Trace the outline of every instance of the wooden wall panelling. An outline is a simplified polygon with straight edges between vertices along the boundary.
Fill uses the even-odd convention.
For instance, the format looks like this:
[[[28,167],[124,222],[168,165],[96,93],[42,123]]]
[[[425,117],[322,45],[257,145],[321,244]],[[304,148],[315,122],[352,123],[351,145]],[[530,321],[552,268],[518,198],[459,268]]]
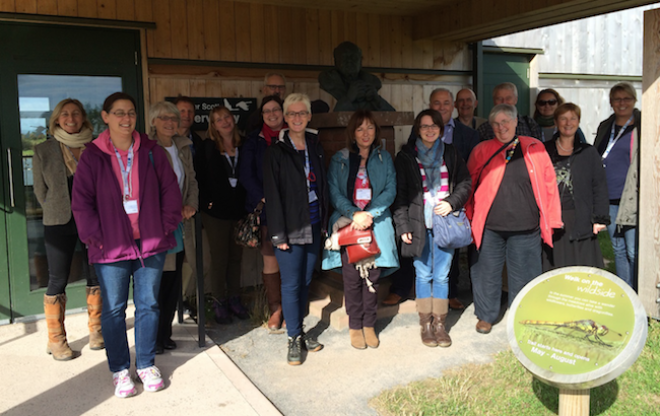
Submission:
[[[234,83],[236,87],[235,97],[242,97],[249,98],[253,97],[252,94],[252,85],[251,81],[234,81]]]
[[[414,68],[433,69],[434,57],[433,40],[423,40],[413,41],[413,63],[412,67]]]
[[[380,96],[387,101],[391,103],[392,97],[392,84],[383,84],[383,85],[379,92]]]
[[[135,0],[134,4],[135,16],[136,20],[141,21],[153,21],[152,6],[151,0]],[[146,44],[147,56],[152,57],[154,52],[155,46],[155,30],[146,30]]]
[[[238,85],[237,81],[231,80],[224,80],[220,83],[222,83],[222,96],[229,97],[238,97]]]
[[[116,8],[116,0],[98,0],[97,5],[97,12],[98,18],[105,19],[117,19]],[[165,3],[163,7],[167,7],[167,3]]]
[[[319,44],[318,46],[320,54],[320,60],[318,63],[322,65],[334,65],[333,54],[333,50],[336,45],[333,45],[332,36],[332,23],[331,14],[321,10],[319,13]]]
[[[38,14],[49,15],[58,15],[58,7],[57,0],[37,0],[37,10],[36,10]]]
[[[189,85],[189,97],[202,97],[206,95],[206,80],[200,79],[191,79]]]
[[[290,7],[279,7],[277,10],[279,18],[279,25],[283,28],[279,32],[279,54],[277,63],[293,63],[294,60],[292,44],[295,40],[292,28],[293,24],[293,19]]]
[[[402,68],[413,68],[413,47],[412,32],[413,18],[406,16],[401,19],[402,23],[402,37],[401,41],[402,47]]]
[[[177,59],[188,59],[189,57],[187,10],[186,0],[169,0],[170,16],[170,22],[172,50],[171,57]],[[167,2],[163,2],[162,7],[166,7]]]
[[[202,60],[206,59],[205,49],[204,14],[204,7],[203,0],[186,0],[186,24],[188,47],[188,59]]]
[[[210,60],[220,60],[221,55],[220,50],[220,37],[219,14],[219,5],[217,0],[203,0],[203,9],[204,15],[203,19],[204,41],[204,51],[205,59]]]
[[[236,2],[234,6],[234,22],[236,45],[236,60],[240,62],[248,62],[252,61],[251,50],[251,34],[250,3]]]
[[[282,46],[292,48],[294,56],[293,63],[298,64],[307,64],[306,52],[307,48],[306,43],[307,38],[306,33],[306,22],[304,9],[300,8],[292,8],[291,10],[292,24],[291,29],[293,37],[293,42],[288,45],[284,45]]]
[[[263,86],[263,80],[258,80],[260,81],[252,81],[251,84],[251,97],[257,97],[258,99],[258,105],[261,105],[261,101],[260,99],[262,95],[262,94],[261,90]]]
[[[346,41],[350,41],[357,44],[357,24],[358,26],[357,18],[357,14],[354,12],[348,12],[348,11],[344,13],[344,30],[345,34],[344,38]]]
[[[399,16],[391,16],[391,37],[390,41],[391,67],[396,68],[401,68],[403,59],[402,54],[402,39],[403,35],[402,22],[402,18]]]
[[[153,14],[153,18],[158,28],[153,32],[154,36],[153,44],[153,54],[150,53],[150,56],[164,58],[168,58],[172,56],[171,26],[170,23],[170,11],[166,2],[165,4],[159,3],[154,3]]]
[[[135,0],[116,0],[116,15],[118,20],[132,21],[136,20]]]
[[[17,0],[16,5],[15,3],[16,12],[19,13],[31,13],[33,14],[37,12],[37,1],[35,0]]]
[[[363,66],[379,67],[381,64],[380,32],[379,27],[380,20],[378,15],[370,14],[368,17],[369,34],[368,51],[363,51],[363,57],[368,57],[368,60],[363,58]]]
[[[57,7],[58,11],[58,15],[62,16],[66,16],[77,17],[78,15],[78,9],[77,0],[58,0],[58,4]],[[23,1],[19,0],[17,1]]]
[[[344,11],[331,10],[330,12],[332,25],[331,29],[332,47],[333,49],[338,45],[345,40],[344,25]],[[325,13],[322,9],[319,13]]]
[[[363,55],[363,62],[366,63],[368,62],[369,54],[369,16],[365,13],[357,13],[356,16],[357,27],[356,40],[356,44],[362,49]]]
[[[265,62],[265,46],[269,43],[266,39],[264,33],[264,7],[262,4],[254,3],[250,3],[250,40],[251,60],[254,62]]]
[[[0,11],[3,12],[15,12],[16,10],[15,4],[14,0],[0,0]]]
[[[222,97],[223,95],[223,82],[219,80],[207,80],[206,83],[206,97]]]
[[[401,84],[391,84],[391,96],[389,101],[392,106],[398,111],[402,111],[403,105],[403,99],[402,95],[403,87]]]
[[[267,43],[265,46],[265,62],[277,63],[279,62],[280,48],[279,22],[277,6],[269,5],[264,5],[264,31],[265,39],[267,39]]]
[[[174,79],[171,79],[169,83],[168,94],[167,96],[171,96],[175,97],[179,95],[190,96],[190,84],[191,80],[184,78],[178,78]],[[165,98],[161,97],[161,100]]]
[[[315,9],[306,9],[305,12],[306,34],[306,63],[310,65],[318,65],[320,62],[320,50],[319,52],[320,39],[319,10]]]
[[[234,7],[235,3],[230,1],[220,1],[219,6],[220,43],[220,59],[223,61],[236,61],[236,33]]]
[[[391,55],[392,51],[391,46],[391,17],[386,15],[379,15],[380,43],[380,59],[381,61],[379,66],[384,67],[391,67]]]

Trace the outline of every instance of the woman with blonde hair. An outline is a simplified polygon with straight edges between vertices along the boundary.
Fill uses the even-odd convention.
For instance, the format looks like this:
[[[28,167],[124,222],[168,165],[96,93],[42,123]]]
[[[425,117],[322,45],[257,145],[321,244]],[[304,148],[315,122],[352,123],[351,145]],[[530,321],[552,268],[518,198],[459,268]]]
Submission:
[[[180,121],[180,112],[174,104],[166,101],[161,101],[152,105],[149,112],[149,117],[151,128],[149,138],[156,141],[165,150],[169,161],[175,173],[182,196],[183,205],[181,211],[183,219],[181,233],[177,236],[185,246],[190,246],[190,242],[183,242],[183,238],[190,239],[193,235],[193,224],[191,219],[197,211],[199,202],[198,186],[196,181],[191,148],[192,142],[189,138],[178,135],[178,128]],[[180,252],[167,254],[160,285],[159,298],[160,315],[156,343],[156,354],[161,354],[166,349],[176,349],[176,343],[171,339],[172,333],[172,324],[182,284],[182,267],[185,253],[182,246]]]
[[[240,286],[242,247],[235,243],[233,233],[237,221],[245,215],[245,205],[246,191],[238,181],[241,138],[238,132],[233,115],[226,107],[220,106],[210,110],[207,136],[202,145],[203,158],[200,162],[199,175],[200,195],[203,225],[207,233],[211,255],[210,279],[212,284],[211,291],[215,299],[213,305],[216,323],[227,324],[232,322],[231,314],[243,320],[250,316],[240,300]]]
[[[86,146],[93,138],[93,128],[80,101],[68,98],[59,102],[54,109],[50,118],[48,131],[52,138],[34,147],[33,168],[34,192],[43,209],[44,238],[49,268],[49,279],[48,286],[44,299],[44,309],[49,331],[47,352],[53,355],[54,360],[62,361],[74,358],[73,352],[67,343],[64,322],[64,315],[67,300],[65,292],[74,255],[79,239],[77,227],[71,209],[71,192],[78,162]],[[81,244],[84,257],[83,265],[87,281],[86,287],[89,322],[89,345],[91,350],[100,350],[104,348],[104,341],[101,332],[101,315],[102,303],[98,279],[93,269],[88,266],[86,246]]]

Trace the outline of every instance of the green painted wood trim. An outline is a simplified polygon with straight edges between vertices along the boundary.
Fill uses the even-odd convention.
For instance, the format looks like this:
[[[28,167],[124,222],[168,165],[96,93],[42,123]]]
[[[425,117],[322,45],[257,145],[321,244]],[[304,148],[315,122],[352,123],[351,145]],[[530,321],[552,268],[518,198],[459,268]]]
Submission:
[[[544,49],[528,48],[502,47],[493,46],[483,46],[483,53],[508,53],[517,54],[540,55],[544,55]]]
[[[540,79],[560,79],[583,80],[613,81],[625,81],[642,82],[642,76],[624,75],[612,75],[590,74],[557,73],[539,73],[538,75]]]
[[[153,65],[204,66],[219,67],[242,68],[274,70],[322,71],[335,68],[334,66],[322,65],[290,64],[264,63],[245,62],[223,61],[195,60],[157,58],[148,58],[148,64]],[[409,68],[363,67],[362,69],[368,72],[377,73],[413,74],[422,75],[431,75],[468,76],[472,75],[472,70],[441,70]]]
[[[0,12],[0,20],[14,21],[50,23],[91,26],[101,26],[123,28],[140,28],[154,30],[156,29],[156,23],[152,22],[138,21],[132,21],[105,19],[87,18],[47,15],[32,14],[16,13]]]

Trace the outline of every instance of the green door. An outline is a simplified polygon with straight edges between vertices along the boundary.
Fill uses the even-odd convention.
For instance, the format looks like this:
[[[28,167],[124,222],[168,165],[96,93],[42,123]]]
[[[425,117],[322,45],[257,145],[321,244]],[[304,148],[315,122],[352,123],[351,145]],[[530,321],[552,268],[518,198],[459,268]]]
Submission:
[[[0,39],[13,39],[13,42],[0,42],[0,144],[1,152],[0,163],[2,218],[0,222],[0,324],[4,321],[16,322],[31,316],[43,313],[43,298],[48,282],[48,264],[43,235],[42,210],[33,192],[32,158],[34,145],[46,140],[46,128],[54,106],[64,98],[76,98],[82,102],[95,128],[95,137],[104,129],[100,114],[103,101],[112,92],[123,91],[135,97],[138,103],[142,102],[142,86],[140,62],[140,44],[138,31],[37,24],[0,23]],[[85,307],[85,283],[88,271],[79,244],[75,252],[67,287],[68,309]]]
[[[520,114],[525,115],[529,115],[530,97],[530,85],[529,73],[530,61],[534,55],[522,54],[502,53],[484,52],[483,79],[484,96],[483,103],[480,100],[480,106],[483,106],[483,115],[487,118],[493,106],[492,97],[492,92],[495,86],[504,82],[511,82],[515,84],[518,90],[518,98],[517,109]]]

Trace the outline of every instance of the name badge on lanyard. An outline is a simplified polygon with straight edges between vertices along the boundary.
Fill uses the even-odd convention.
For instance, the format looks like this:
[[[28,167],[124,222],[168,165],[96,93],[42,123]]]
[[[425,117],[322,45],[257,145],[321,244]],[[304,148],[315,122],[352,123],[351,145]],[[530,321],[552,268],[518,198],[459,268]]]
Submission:
[[[316,181],[316,175],[311,171],[309,155],[307,145],[304,150],[305,154],[305,159],[304,170],[306,178],[306,182],[308,193],[308,203],[312,203],[318,200],[318,197],[315,191],[311,189],[311,181]],[[291,139],[292,146],[293,144],[294,149],[298,150]]]
[[[631,116],[620,130],[616,137],[614,135],[615,127],[615,123],[612,124],[610,137],[605,151],[602,156],[602,160],[605,160],[618,140],[620,139],[629,125],[633,119],[632,114]]]
[[[224,154],[231,168],[232,172],[231,177],[228,178],[231,187],[234,188],[236,187],[238,183],[238,179],[236,177],[236,167],[238,160],[239,155],[239,151],[236,147],[235,152],[234,162],[232,164],[232,161],[229,155],[225,152]]]
[[[135,214],[139,211],[137,199],[132,196],[132,170],[134,158],[133,145],[132,143],[128,151],[126,167],[124,165],[120,155],[113,143],[113,148],[118,161],[119,166],[122,179],[123,188],[122,191],[122,200],[124,209],[127,214]]]

